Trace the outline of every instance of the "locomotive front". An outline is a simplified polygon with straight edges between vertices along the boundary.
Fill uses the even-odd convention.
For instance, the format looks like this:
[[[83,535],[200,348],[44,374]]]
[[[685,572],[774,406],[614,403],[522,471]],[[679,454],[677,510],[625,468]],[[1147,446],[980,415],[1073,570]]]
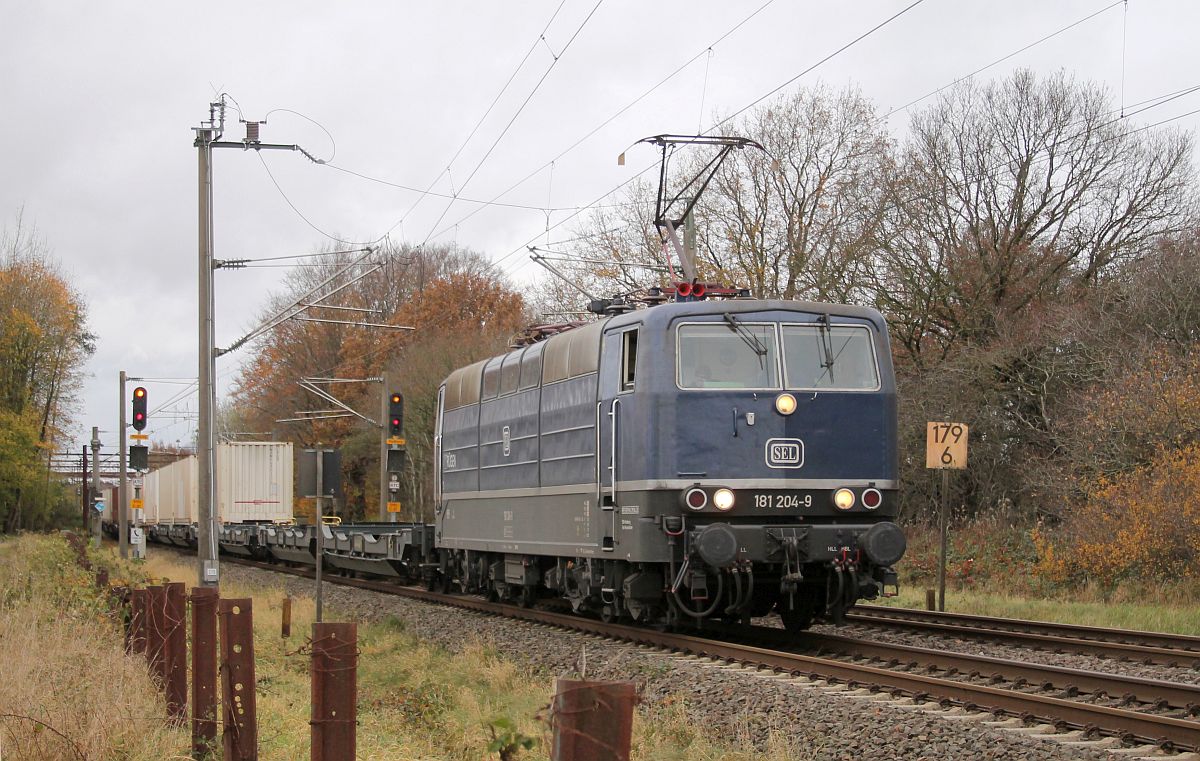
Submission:
[[[646,491],[651,513],[659,515],[667,542],[667,586],[671,607],[687,617],[780,614],[787,628],[799,631],[821,617],[836,621],[860,598],[873,598],[897,583],[893,567],[905,550],[905,537],[893,521],[897,506],[896,400],[888,339],[882,317],[872,309],[818,304],[734,300],[675,305],[648,311],[666,320],[653,333],[662,342],[650,356],[671,357],[673,362],[644,362],[638,378],[638,394],[617,402],[612,418],[652,420],[650,437],[637,429],[619,437],[631,455],[620,459],[618,490]]]

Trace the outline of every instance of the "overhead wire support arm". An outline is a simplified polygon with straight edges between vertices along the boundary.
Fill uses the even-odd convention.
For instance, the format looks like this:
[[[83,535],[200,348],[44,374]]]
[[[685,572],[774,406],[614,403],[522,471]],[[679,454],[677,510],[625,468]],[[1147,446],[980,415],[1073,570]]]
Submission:
[[[532,260],[540,265],[572,287],[590,300],[597,300],[595,296],[590,293],[572,279],[564,274],[548,262],[546,258],[537,252],[537,248],[529,245]]]
[[[358,412],[329,393],[304,379],[297,382],[300,387],[335,405],[349,414],[357,417],[375,427],[382,427],[382,424],[377,421]]]
[[[279,423],[302,422],[318,421],[323,420],[353,417],[355,416],[349,413],[340,413],[318,416],[311,416],[291,418],[277,419],[273,422]]]
[[[358,322],[318,318],[300,316],[298,315],[292,318],[300,321],[331,324],[338,324],[359,327],[369,327],[385,329],[402,330],[414,330],[417,328],[410,326],[402,326],[380,323]]]
[[[345,306],[310,303],[306,303],[298,305],[305,308],[321,308],[337,310],[352,311],[367,313],[382,313],[380,309]]]

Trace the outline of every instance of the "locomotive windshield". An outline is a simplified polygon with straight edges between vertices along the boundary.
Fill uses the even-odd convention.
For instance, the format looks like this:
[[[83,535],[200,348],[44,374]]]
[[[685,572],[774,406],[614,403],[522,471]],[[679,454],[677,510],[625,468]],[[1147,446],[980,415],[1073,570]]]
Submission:
[[[877,390],[880,386],[870,332],[865,327],[817,324],[813,325],[782,325],[787,388],[805,389]]]
[[[684,324],[678,328],[678,385],[684,389],[764,389],[835,390],[872,391],[881,388],[874,352],[872,333],[865,327],[844,325],[739,323],[733,326],[722,324]],[[782,334],[782,364],[784,379],[780,379],[779,330]]]
[[[679,384],[681,388],[708,389],[718,388],[739,389],[774,389],[780,386],[778,366],[778,343],[774,324],[751,324],[738,322],[736,331],[723,324],[688,324],[679,327]],[[748,335],[754,341],[746,341]]]

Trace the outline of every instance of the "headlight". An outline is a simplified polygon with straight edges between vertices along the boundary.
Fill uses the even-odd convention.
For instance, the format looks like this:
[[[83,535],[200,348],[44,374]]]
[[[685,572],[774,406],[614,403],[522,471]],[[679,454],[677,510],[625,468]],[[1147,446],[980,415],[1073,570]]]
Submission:
[[[849,510],[854,506],[855,500],[855,495],[850,489],[842,488],[836,491],[833,496],[834,505],[839,509],[844,510]]]
[[[713,504],[719,510],[724,511],[728,511],[734,506],[735,498],[734,492],[726,488],[721,488],[716,490],[713,496]]]
[[[797,402],[795,397],[789,393],[783,393],[778,396],[775,401],[776,411],[785,416],[792,414],[795,410],[797,406]]]

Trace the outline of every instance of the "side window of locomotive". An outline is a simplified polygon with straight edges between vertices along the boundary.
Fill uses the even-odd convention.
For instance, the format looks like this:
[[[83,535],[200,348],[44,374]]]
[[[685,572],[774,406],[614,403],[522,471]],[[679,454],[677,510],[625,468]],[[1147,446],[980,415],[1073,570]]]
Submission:
[[[541,379],[544,342],[530,347],[522,355],[520,367],[520,380],[519,387],[521,391],[537,387]]]
[[[871,331],[861,326],[810,324],[808,325],[783,325],[784,356],[787,387],[793,389],[828,389],[866,391],[878,390],[880,384]]]
[[[774,324],[737,323],[733,326],[722,323],[681,325],[678,329],[678,385],[686,389],[775,389],[780,387],[778,364],[778,346]]]
[[[634,390],[639,330],[633,329],[622,334],[621,344],[620,391],[625,392]]]
[[[482,385],[482,399],[486,400],[491,399],[496,397],[498,393],[500,384],[500,358],[496,358],[488,362],[483,372]]]
[[[568,378],[567,370],[568,348],[568,334],[561,334],[547,340],[543,352],[543,366],[542,383],[547,384]]]
[[[500,373],[500,385],[499,394],[502,396],[514,393],[517,391],[520,374],[520,368],[521,352],[514,352],[505,356]]]

